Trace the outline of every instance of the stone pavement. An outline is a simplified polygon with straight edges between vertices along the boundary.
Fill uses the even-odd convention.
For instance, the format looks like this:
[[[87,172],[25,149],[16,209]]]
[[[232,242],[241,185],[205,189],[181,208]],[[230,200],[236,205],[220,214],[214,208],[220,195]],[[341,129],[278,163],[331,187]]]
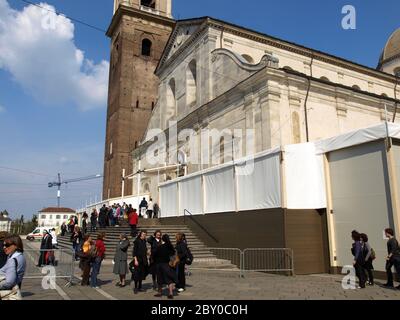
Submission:
[[[341,285],[342,275],[322,275],[300,276],[291,277],[257,273],[248,274],[245,278],[241,278],[235,273],[225,273],[218,271],[199,271],[193,270],[191,276],[187,277],[187,291],[175,296],[175,300],[221,300],[225,299],[232,300],[345,300],[349,299],[360,300],[400,300],[400,290],[390,290],[379,287],[384,281],[377,281],[377,285],[365,289],[351,290],[344,290]],[[153,297],[155,293],[151,287],[151,276],[148,277],[144,283],[145,292],[134,295],[131,285],[124,288],[115,287],[117,276],[112,274],[112,266],[109,262],[102,266],[99,277],[101,290],[80,286],[77,278],[73,286],[64,286],[68,282],[62,278],[57,280],[58,290],[43,290],[41,284],[42,279],[25,279],[23,285],[23,293],[24,299],[31,300],[147,300],[155,301],[166,300],[166,295],[162,299]],[[80,271],[76,266],[76,276],[79,277]]]

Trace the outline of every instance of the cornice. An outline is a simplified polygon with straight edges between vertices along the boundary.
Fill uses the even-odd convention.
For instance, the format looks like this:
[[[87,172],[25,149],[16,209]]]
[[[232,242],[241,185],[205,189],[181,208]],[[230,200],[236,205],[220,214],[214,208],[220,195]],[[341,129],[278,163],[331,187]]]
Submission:
[[[123,16],[128,16],[140,18],[160,24],[164,25],[169,26],[173,28],[176,22],[175,20],[164,16],[160,15],[153,14],[145,11],[122,5],[118,9],[115,13],[108,29],[106,32],[106,35],[111,38],[113,35]]]

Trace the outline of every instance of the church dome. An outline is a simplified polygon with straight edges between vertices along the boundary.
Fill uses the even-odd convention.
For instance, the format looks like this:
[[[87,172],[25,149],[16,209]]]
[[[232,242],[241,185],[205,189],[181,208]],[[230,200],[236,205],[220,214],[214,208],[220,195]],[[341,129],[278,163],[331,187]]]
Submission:
[[[393,74],[395,74],[395,70],[398,71],[400,66],[400,27],[390,36],[384,48],[380,58],[378,68],[382,71]]]

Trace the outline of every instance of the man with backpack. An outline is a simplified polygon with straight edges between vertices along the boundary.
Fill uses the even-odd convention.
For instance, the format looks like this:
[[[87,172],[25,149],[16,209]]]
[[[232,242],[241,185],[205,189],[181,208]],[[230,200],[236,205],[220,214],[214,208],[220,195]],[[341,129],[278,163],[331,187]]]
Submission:
[[[392,268],[394,265],[397,275],[400,276],[400,249],[399,244],[394,235],[394,230],[389,228],[385,230],[385,234],[388,239],[387,244],[388,255],[386,259],[386,264],[387,282],[384,287],[393,289],[394,287]],[[400,285],[395,288],[400,290]]]

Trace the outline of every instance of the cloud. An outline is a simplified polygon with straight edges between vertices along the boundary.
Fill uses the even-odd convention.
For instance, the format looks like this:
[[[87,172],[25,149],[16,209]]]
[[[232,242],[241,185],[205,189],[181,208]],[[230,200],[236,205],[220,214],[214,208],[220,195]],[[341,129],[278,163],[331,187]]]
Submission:
[[[1,105],[0,106],[0,114],[5,112],[6,110],[6,108]]]
[[[27,92],[37,100],[47,105],[63,105],[72,103],[83,110],[88,110],[106,106],[107,100],[109,61],[103,61],[96,63],[86,58],[84,52],[77,48],[74,42],[74,24],[67,18],[48,11],[55,11],[54,7],[44,3],[40,3],[46,10],[30,5],[19,11],[12,9],[6,0],[0,0],[0,68],[10,72],[14,80]]]

